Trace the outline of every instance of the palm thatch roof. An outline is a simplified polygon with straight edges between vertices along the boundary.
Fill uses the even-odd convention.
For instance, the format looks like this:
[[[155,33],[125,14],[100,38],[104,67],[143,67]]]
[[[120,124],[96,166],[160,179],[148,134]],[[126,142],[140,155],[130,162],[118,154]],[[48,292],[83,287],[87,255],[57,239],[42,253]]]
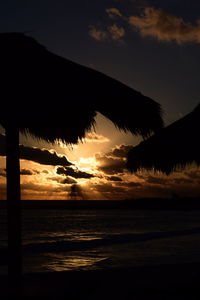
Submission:
[[[95,117],[97,112],[101,113],[112,121],[118,129],[131,132],[137,135],[147,136],[159,130],[163,125],[161,109],[158,103],[114,79],[99,72],[73,62],[52,53],[34,39],[23,34],[19,33],[0,33],[0,61],[2,77],[1,86],[1,109],[0,124],[5,127],[12,126],[19,128],[22,133],[29,133],[38,138],[51,142],[60,139],[67,143],[76,143],[85,136],[86,132],[90,130],[95,124]]]
[[[175,170],[182,169],[191,163],[195,163],[200,166],[200,142],[199,138],[200,122],[200,103],[193,111],[177,121],[163,129],[157,134],[142,142],[137,146],[129,151],[127,164],[128,168],[131,172],[135,172],[141,169],[160,171],[169,174]]]

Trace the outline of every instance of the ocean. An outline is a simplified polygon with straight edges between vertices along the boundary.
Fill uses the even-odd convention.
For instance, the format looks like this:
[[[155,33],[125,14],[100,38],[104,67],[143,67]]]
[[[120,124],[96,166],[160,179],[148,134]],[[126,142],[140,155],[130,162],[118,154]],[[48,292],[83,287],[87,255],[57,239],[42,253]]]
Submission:
[[[23,209],[22,218],[23,260],[23,269],[25,273],[36,272],[47,272],[77,270],[89,270],[121,268],[149,265],[200,262],[200,210],[180,211],[111,209],[77,209],[73,210],[67,209]],[[0,209],[0,252],[7,247],[6,210]],[[4,259],[1,258],[0,273],[7,273],[7,266],[3,264]]]

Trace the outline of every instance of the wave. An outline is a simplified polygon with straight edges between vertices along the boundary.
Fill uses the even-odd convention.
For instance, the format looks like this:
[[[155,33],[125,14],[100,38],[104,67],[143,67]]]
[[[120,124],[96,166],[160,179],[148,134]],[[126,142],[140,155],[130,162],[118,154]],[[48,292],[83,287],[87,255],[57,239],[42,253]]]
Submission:
[[[22,249],[23,251],[23,255],[32,255],[42,253],[53,253],[73,251],[82,251],[98,247],[110,246],[118,244],[136,243],[159,239],[167,238],[171,238],[181,236],[197,234],[200,234],[200,227],[196,228],[182,230],[162,232],[155,232],[138,234],[116,234],[108,235],[104,237],[90,240],[80,240],[60,241],[56,241],[40,243],[35,243],[23,245]],[[0,248],[0,257],[5,257],[7,250],[6,248]]]
[[[80,250],[86,250],[90,248],[94,248],[98,247],[114,245],[117,244],[132,243],[165,238],[170,238],[180,236],[196,234],[200,234],[200,227],[196,228],[182,230],[162,232],[154,232],[138,234],[117,234],[107,235],[106,237],[89,240],[83,240],[57,241],[40,243],[36,243],[28,244],[23,246],[23,254],[31,253],[58,252],[62,252]],[[0,251],[2,250],[4,249],[0,249]]]

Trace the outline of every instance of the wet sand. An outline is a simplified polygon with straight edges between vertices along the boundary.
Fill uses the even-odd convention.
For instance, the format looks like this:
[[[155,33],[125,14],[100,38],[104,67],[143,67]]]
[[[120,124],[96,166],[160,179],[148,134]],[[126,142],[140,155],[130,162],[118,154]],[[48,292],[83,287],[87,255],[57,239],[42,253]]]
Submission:
[[[22,286],[23,294],[22,299],[36,299],[40,297],[44,299],[98,299],[113,299],[120,300],[133,299],[137,300],[156,299],[200,299],[200,264],[183,264],[137,267],[129,269],[125,269],[86,271],[79,271],[59,272],[45,273],[27,274],[22,277]],[[7,284],[8,278],[1,276],[0,281],[2,299],[7,299],[7,295],[8,289]],[[9,290],[13,289],[10,285]]]

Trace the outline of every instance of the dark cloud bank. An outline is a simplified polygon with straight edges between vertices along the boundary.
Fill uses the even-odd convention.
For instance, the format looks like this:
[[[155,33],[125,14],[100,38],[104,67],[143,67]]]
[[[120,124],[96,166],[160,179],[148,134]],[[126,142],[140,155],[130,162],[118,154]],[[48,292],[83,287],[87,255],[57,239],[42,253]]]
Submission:
[[[96,160],[98,163],[98,170],[103,172],[106,174],[111,175],[122,174],[126,168],[126,159],[128,151],[133,147],[130,145],[125,145],[121,144],[123,145],[117,146],[114,148],[109,152],[104,154],[98,153],[95,156]]]
[[[68,176],[78,179],[89,179],[95,177],[94,175],[89,173],[73,169],[74,168],[68,167],[58,167],[57,170],[57,174],[62,175]]]
[[[20,159],[23,159],[33,161],[37,163],[45,165],[60,166],[68,166],[72,165],[72,163],[68,161],[66,157],[64,156],[60,156],[55,152],[52,153],[51,151],[44,149],[43,149],[28,147],[21,145],[20,146]],[[0,134],[0,156],[6,156],[6,140],[5,136]]]

